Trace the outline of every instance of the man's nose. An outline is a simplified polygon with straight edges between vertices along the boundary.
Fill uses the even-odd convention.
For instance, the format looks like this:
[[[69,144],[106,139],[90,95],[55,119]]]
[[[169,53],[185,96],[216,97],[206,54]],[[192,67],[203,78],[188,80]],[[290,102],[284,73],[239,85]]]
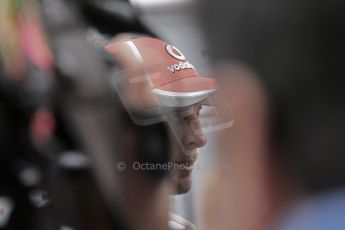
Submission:
[[[206,145],[207,143],[207,139],[205,135],[202,130],[202,128],[200,122],[198,118],[194,118],[196,119],[191,119],[187,120],[186,125],[184,128],[184,135],[183,141],[186,149],[190,150],[193,149],[200,148]]]

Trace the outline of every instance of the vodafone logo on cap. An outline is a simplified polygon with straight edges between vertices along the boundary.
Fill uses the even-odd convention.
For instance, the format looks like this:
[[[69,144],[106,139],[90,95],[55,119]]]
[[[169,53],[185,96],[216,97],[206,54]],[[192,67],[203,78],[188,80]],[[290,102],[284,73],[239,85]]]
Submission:
[[[185,56],[174,46],[169,44],[167,44],[165,48],[168,54],[174,58],[180,61],[178,64],[176,64],[166,67],[173,73],[175,73],[177,71],[188,69],[195,69],[193,65],[187,61],[186,60]],[[186,62],[181,62],[184,61]]]
[[[165,48],[168,54],[174,58],[180,61],[185,61],[186,59],[185,57],[176,47],[169,44],[165,46]]]

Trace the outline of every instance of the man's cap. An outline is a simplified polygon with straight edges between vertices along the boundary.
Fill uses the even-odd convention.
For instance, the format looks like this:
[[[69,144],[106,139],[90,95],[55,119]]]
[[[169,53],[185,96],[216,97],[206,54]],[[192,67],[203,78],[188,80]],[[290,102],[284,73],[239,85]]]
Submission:
[[[160,105],[168,107],[186,107],[201,102],[217,90],[217,84],[214,79],[200,76],[197,72],[194,67],[176,47],[161,40],[149,37],[140,37],[138,38],[128,38],[116,40],[107,46],[106,50],[113,55],[118,60],[125,70],[133,70],[144,69],[145,79],[149,81],[151,86],[151,92],[155,95],[158,100]]]

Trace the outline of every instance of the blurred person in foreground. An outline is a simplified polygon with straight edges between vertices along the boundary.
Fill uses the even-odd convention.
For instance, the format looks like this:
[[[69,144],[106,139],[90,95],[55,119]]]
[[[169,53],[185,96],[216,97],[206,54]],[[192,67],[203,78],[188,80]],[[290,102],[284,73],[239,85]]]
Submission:
[[[161,154],[169,154],[168,163],[153,161],[149,164],[141,158],[140,165],[133,159],[128,160],[130,169],[125,171],[127,178],[131,174],[141,177],[162,173],[168,174],[171,187],[170,194],[182,194],[188,192],[191,187],[191,176],[193,168],[198,156],[198,149],[206,145],[206,139],[199,121],[199,114],[206,99],[218,89],[215,80],[199,76],[194,67],[177,48],[158,39],[149,37],[124,35],[120,35],[105,48],[117,60],[123,70],[120,74],[115,74],[112,80],[118,93],[132,120],[136,125],[144,127],[154,124],[163,124],[169,128],[169,143],[160,143],[159,139],[150,143],[153,149],[159,146],[165,150]],[[195,229],[194,225],[178,216],[171,214],[169,224],[170,229]],[[137,200],[138,193],[134,196],[128,201],[132,202]],[[132,143],[132,148],[138,148],[136,144]],[[146,155],[153,155],[150,151]],[[142,138],[146,138],[144,132]],[[142,151],[139,145],[138,151]],[[138,110],[129,109],[134,107]],[[124,183],[135,183],[128,181]],[[130,191],[126,194],[130,195]]]
[[[210,4],[205,0],[201,5],[201,19],[223,91],[227,94],[228,104],[235,121],[233,129],[224,131],[220,139],[220,161],[229,163],[229,170],[217,174],[209,183],[204,220],[204,229],[233,229],[237,230],[270,229],[312,230],[319,229],[345,229],[345,143],[344,139],[345,117],[344,64],[345,42],[345,2],[340,0],[321,1],[309,0],[294,1],[282,0],[261,0],[257,1],[241,0],[216,0]]]

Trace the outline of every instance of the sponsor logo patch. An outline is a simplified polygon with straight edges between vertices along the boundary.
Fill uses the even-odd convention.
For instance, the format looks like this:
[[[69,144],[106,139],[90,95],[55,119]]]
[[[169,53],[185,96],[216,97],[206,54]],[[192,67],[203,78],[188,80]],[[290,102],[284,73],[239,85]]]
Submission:
[[[186,59],[185,57],[176,47],[169,44],[165,46],[165,48],[168,54],[174,58],[180,61],[185,61]]]
[[[171,73],[176,73],[174,72],[187,69],[195,69],[193,65],[187,61],[188,62],[181,62],[177,64],[172,65],[167,67],[169,71],[173,72]]]

